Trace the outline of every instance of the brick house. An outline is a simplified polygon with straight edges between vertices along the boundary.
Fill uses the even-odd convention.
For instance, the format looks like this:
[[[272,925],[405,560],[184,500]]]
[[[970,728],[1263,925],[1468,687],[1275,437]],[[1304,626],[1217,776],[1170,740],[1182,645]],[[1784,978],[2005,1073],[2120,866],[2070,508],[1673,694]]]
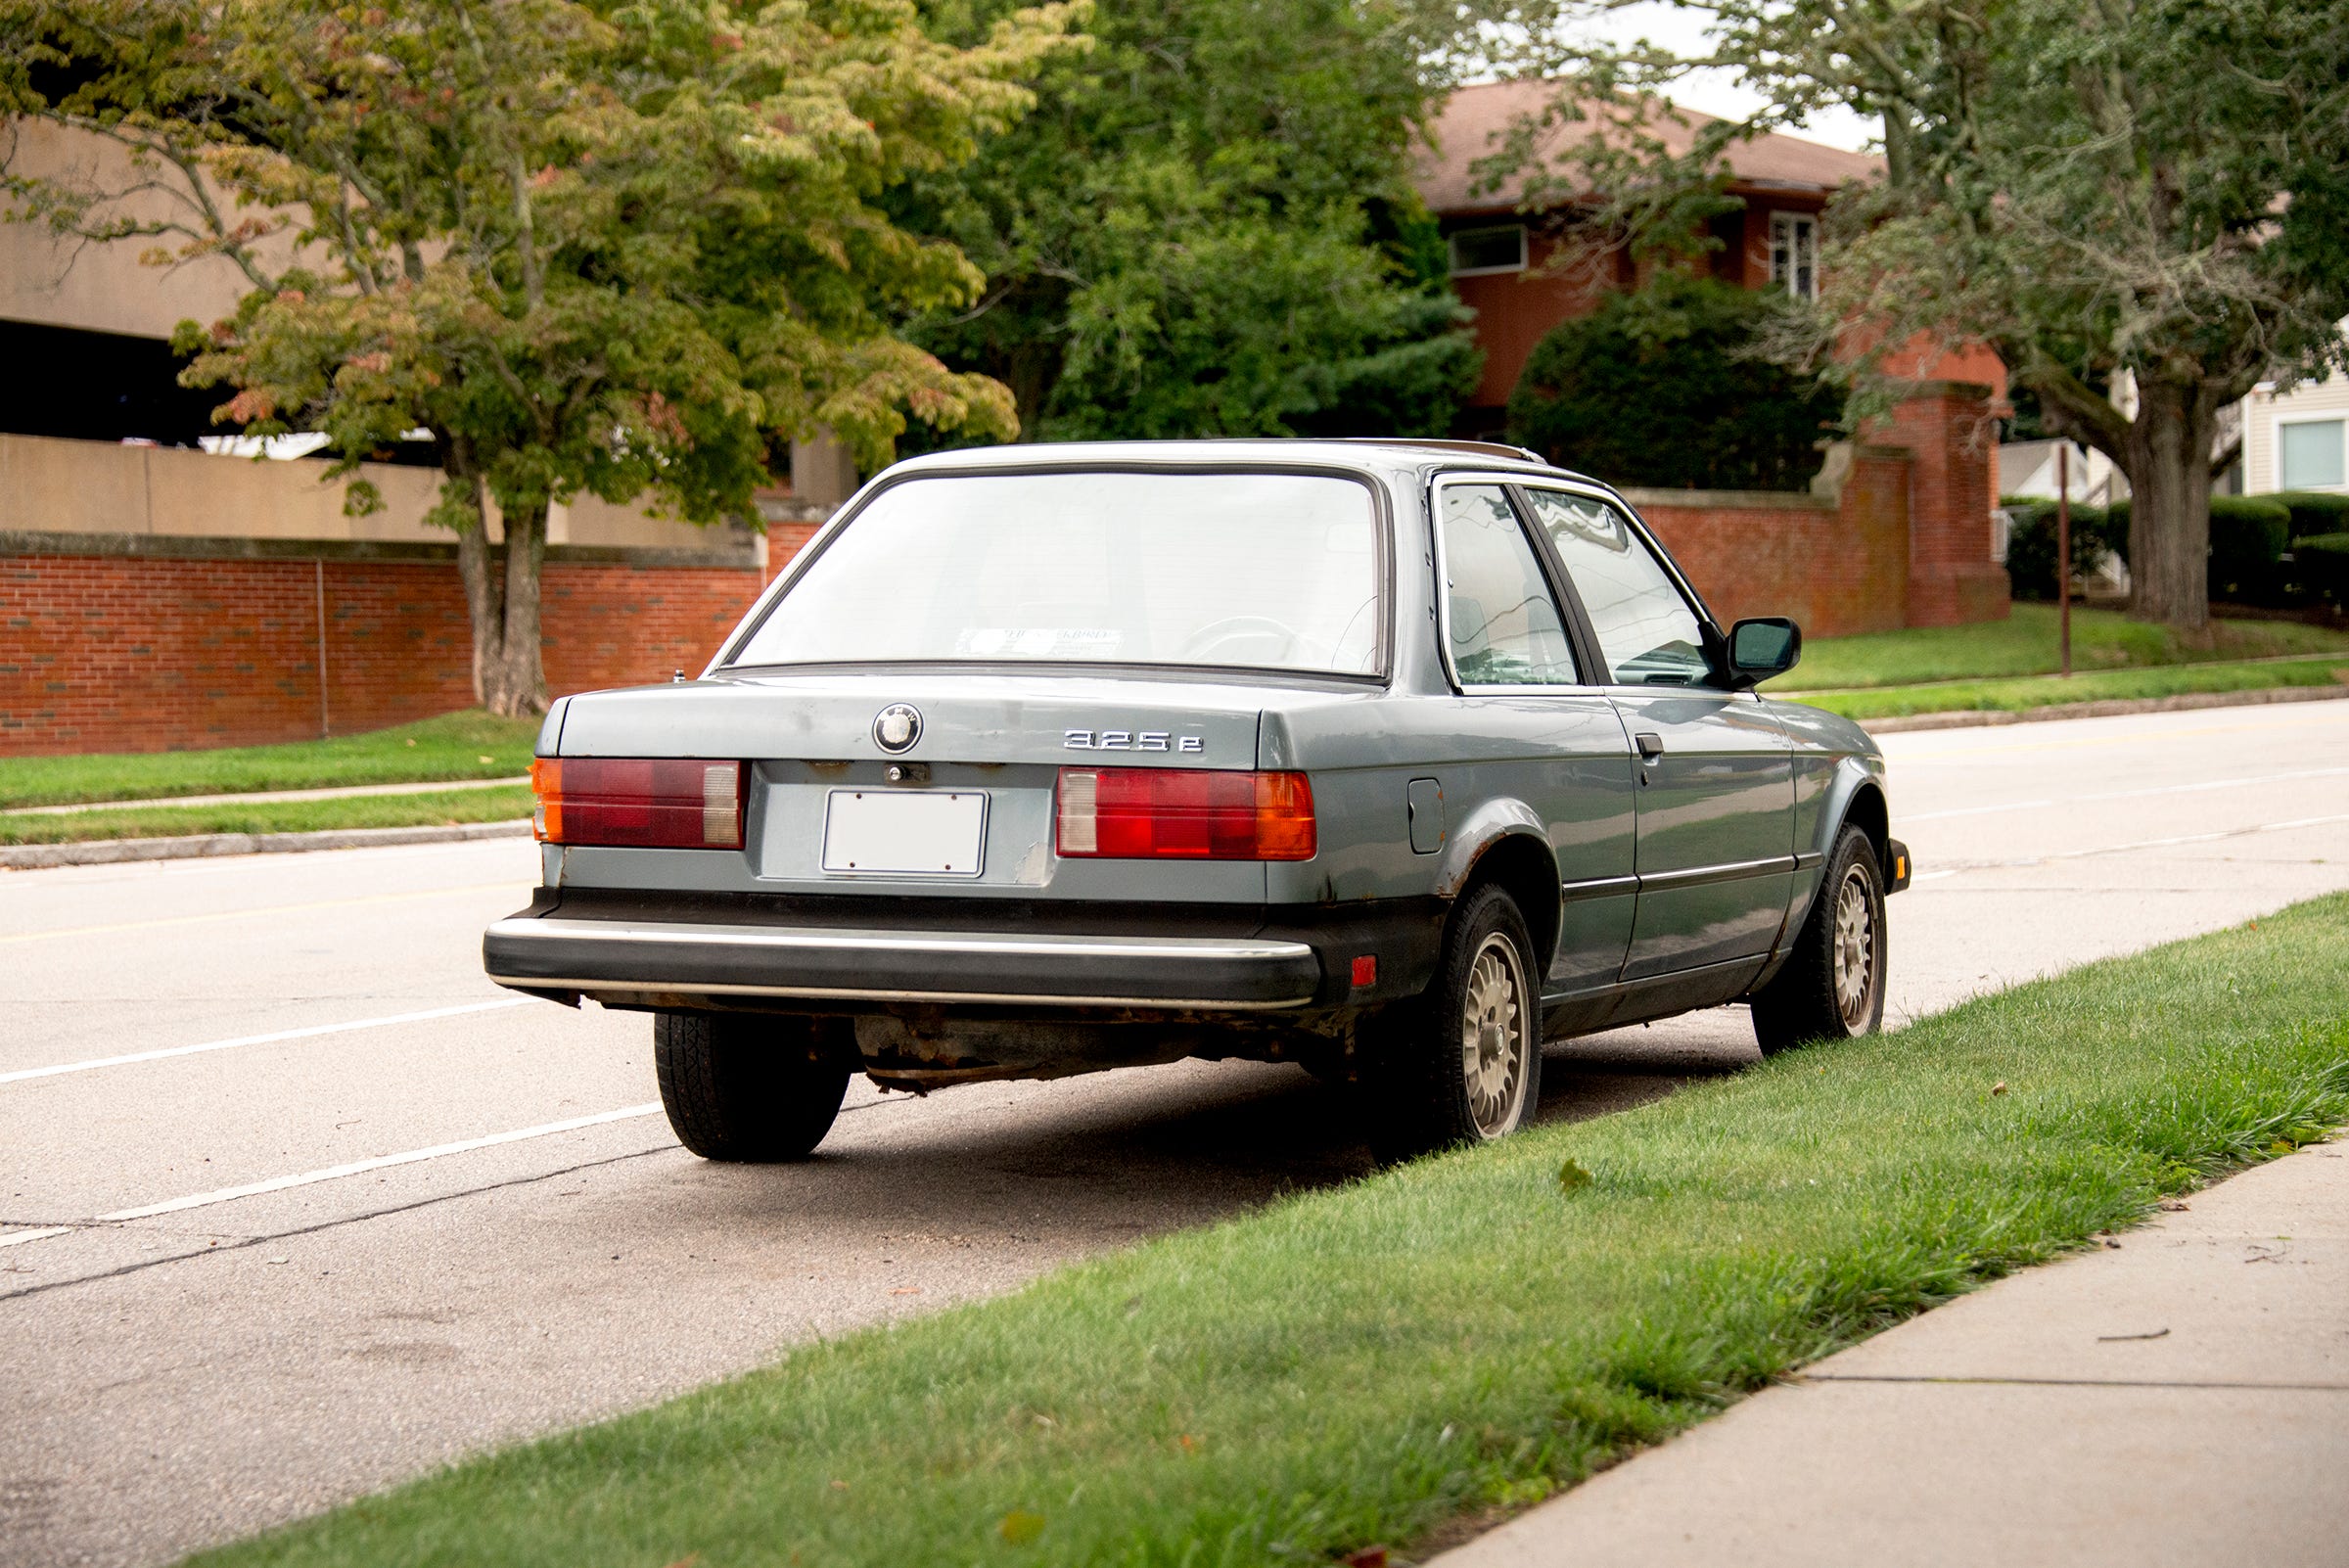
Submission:
[[[1916,393],[1869,439],[1832,449],[1810,493],[1642,491],[1629,492],[1723,615],[1791,613],[1819,634],[2001,619],[2008,612],[2005,571],[1994,557],[1997,444],[1990,417],[2004,404],[2005,371],[1992,352],[1920,353],[1907,371]],[[1635,287],[1640,277],[1628,253],[1571,275],[1550,269],[1572,204],[1528,205],[1524,172],[1488,191],[1475,165],[1495,154],[1520,119],[1539,114],[1557,89],[1555,83],[1520,81],[1468,86],[1452,94],[1432,125],[1414,179],[1446,241],[1454,290],[1477,313],[1475,333],[1487,355],[1482,380],[1454,433],[1498,438],[1505,426],[1504,405],[1537,343],[1555,325],[1590,312],[1604,290]],[[1820,213],[1839,188],[1877,176],[1877,160],[1779,133],[1736,145],[1727,156],[1728,192],[1744,206],[1712,221],[1711,270],[1725,281],[1816,299],[1821,271]],[[1535,168],[1590,134],[1589,123],[1554,125],[1534,146]],[[1658,124],[1654,134],[1680,154],[1712,117],[1683,111],[1687,125]]]

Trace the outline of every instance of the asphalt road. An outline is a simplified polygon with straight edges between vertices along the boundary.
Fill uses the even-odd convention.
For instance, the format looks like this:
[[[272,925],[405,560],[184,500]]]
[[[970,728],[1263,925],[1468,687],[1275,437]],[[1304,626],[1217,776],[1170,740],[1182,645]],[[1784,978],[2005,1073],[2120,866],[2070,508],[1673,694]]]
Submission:
[[[656,1110],[646,1019],[513,1000],[479,976],[479,930],[521,902],[534,864],[527,844],[495,843],[0,874],[0,1562],[146,1564],[324,1507],[484,1447],[639,1406],[766,1359],[793,1342],[1011,1288],[1059,1263],[1369,1170],[1336,1095],[1289,1067],[1189,1063],[1047,1084],[972,1085],[918,1101],[859,1084],[820,1158],[801,1167],[725,1170],[683,1153]],[[2014,981],[2249,917],[2349,883],[2349,702],[1890,736],[1895,829],[1914,850],[1919,881],[1892,904],[1893,1014],[1908,1019]],[[1543,1116],[1604,1115],[1755,1060],[1743,1011],[1724,1010],[1553,1047]]]

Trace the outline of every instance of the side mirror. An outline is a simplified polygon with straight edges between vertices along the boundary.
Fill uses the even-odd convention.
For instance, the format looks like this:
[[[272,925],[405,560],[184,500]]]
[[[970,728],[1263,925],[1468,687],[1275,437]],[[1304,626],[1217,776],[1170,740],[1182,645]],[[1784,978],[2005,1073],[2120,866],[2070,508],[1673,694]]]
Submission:
[[[1727,639],[1728,660],[1734,683],[1743,690],[1793,669],[1800,662],[1802,634],[1796,623],[1786,618],[1755,618],[1737,621]]]

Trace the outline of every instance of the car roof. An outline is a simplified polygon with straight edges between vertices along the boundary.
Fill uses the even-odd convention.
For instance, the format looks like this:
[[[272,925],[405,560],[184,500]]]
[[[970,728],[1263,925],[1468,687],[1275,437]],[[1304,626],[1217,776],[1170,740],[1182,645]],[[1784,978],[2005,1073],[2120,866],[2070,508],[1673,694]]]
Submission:
[[[922,455],[891,465],[891,475],[980,468],[1083,467],[1097,465],[1201,465],[1276,463],[1337,467],[1367,473],[1396,468],[1472,467],[1599,484],[1589,477],[1552,465],[1529,450],[1497,442],[1427,438],[1247,438],[1024,443],[957,449]]]

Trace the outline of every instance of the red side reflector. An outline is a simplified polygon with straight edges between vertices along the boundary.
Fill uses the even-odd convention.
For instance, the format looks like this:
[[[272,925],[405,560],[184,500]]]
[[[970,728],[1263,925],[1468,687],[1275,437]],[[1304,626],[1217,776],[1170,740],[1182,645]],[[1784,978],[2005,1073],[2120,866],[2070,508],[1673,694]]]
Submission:
[[[1377,960],[1375,955],[1356,956],[1352,961],[1351,983],[1354,988],[1365,988],[1375,986],[1377,979]]]
[[[530,772],[538,800],[533,830],[538,841],[563,845],[681,848],[739,848],[743,843],[744,762],[694,760],[537,759]]]
[[[1165,768],[1067,769],[1060,773],[1056,818],[1056,848],[1063,857],[1306,860],[1316,853],[1316,829],[1311,786],[1305,773]]]

